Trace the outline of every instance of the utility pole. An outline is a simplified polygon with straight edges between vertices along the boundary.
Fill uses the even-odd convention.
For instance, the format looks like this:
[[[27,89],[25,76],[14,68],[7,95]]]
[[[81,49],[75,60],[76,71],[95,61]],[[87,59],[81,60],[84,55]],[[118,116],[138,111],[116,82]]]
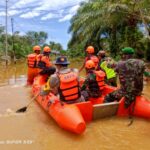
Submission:
[[[14,55],[13,53],[14,59],[14,64],[16,64],[16,59],[14,45],[14,22],[13,18],[11,18],[11,22],[12,32],[12,48]]]
[[[6,64],[7,67],[8,63],[8,45],[7,32],[7,15],[8,11],[7,13],[8,6],[7,8],[8,2],[8,0],[6,0],[6,10],[5,23],[5,50]]]

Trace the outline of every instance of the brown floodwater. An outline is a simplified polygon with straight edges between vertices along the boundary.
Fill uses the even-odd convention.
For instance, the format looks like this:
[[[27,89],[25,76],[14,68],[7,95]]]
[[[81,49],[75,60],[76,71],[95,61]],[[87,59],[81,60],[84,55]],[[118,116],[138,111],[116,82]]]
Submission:
[[[15,65],[9,65],[7,69],[2,63],[0,66],[0,150],[60,150],[99,150],[150,150],[150,120],[135,118],[133,124],[128,127],[129,119],[125,118],[112,117],[98,120],[91,123],[87,125],[86,131],[81,135],[76,135],[63,130],[54,122],[52,118],[45,113],[39,105],[35,102],[28,108],[26,113],[18,114],[15,113],[15,110],[26,105],[30,100],[30,91],[31,89],[24,86],[26,82],[26,74],[27,68],[25,62],[20,62]],[[150,99],[150,83],[146,83],[143,92],[146,97]],[[73,63],[72,67],[80,67],[82,63],[79,61]],[[81,73],[84,75],[84,72]]]

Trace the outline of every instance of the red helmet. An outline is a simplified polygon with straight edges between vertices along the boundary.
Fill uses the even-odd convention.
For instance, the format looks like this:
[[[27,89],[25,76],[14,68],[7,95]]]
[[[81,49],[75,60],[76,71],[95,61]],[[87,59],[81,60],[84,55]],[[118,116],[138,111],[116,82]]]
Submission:
[[[41,49],[41,47],[37,45],[33,47],[33,51],[40,51]]]
[[[44,53],[45,52],[51,52],[51,51],[50,47],[46,46],[43,48]]]
[[[94,68],[95,68],[95,64],[92,60],[88,60],[85,65],[85,68],[89,69]]]
[[[88,46],[86,50],[86,52],[90,54],[94,53],[94,47],[92,46]]]

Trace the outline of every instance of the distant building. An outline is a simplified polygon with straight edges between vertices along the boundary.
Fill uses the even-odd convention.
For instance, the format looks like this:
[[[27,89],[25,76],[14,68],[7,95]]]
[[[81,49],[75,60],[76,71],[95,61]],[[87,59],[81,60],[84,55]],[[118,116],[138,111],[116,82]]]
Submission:
[[[56,50],[52,50],[51,53],[55,55],[60,55],[60,52]]]

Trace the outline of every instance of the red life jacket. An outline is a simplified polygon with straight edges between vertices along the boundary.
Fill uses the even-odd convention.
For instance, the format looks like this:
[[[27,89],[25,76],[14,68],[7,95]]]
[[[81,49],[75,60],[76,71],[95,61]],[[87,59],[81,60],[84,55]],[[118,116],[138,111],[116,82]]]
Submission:
[[[64,101],[70,101],[77,100],[81,95],[79,89],[79,85],[77,73],[75,73],[71,71],[72,72],[69,72],[65,74],[60,74],[58,75],[60,80],[60,84],[59,89],[60,99]]]
[[[27,57],[28,65],[28,67],[32,68],[36,68],[37,61],[37,57],[38,55],[34,53],[33,54],[29,54]]]

